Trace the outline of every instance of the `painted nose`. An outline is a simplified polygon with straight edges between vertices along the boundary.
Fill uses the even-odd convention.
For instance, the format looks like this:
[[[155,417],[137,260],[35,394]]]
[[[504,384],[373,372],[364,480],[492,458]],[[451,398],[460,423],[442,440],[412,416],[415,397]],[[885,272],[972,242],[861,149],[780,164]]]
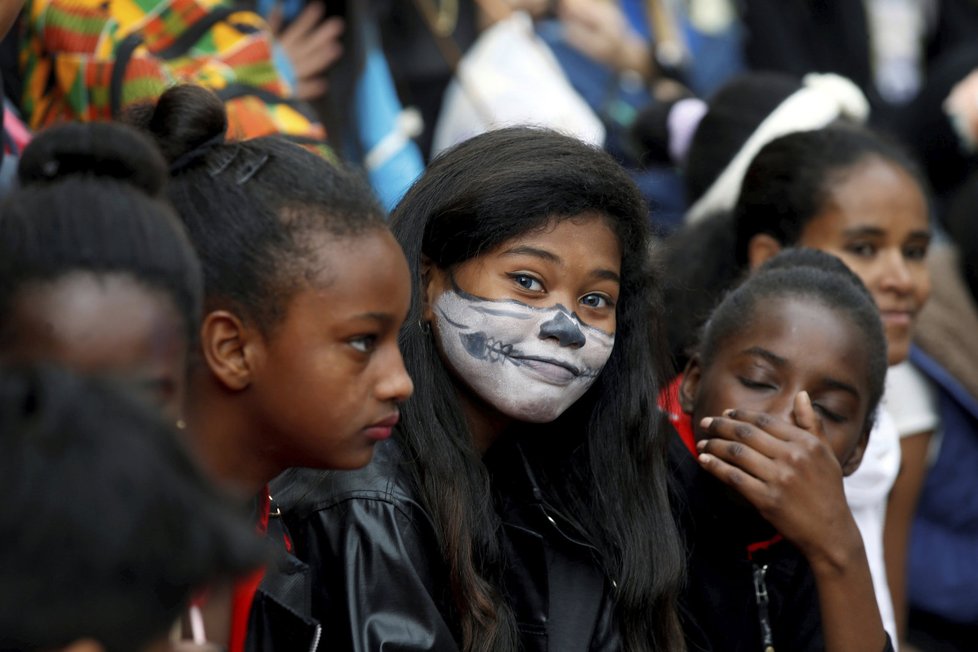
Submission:
[[[560,346],[578,348],[582,347],[586,341],[586,337],[577,324],[562,311],[558,311],[555,317],[549,320],[541,325],[539,335],[541,339],[556,339]]]

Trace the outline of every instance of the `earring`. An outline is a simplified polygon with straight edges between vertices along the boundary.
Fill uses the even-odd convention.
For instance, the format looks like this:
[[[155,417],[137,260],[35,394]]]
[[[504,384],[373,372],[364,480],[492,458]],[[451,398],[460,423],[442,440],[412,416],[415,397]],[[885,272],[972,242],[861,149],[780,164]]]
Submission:
[[[419,319],[418,322],[419,331],[426,336],[430,334],[431,330],[430,326],[430,322],[426,321],[422,319]]]
[[[175,424],[176,428],[182,430],[186,429],[186,423],[182,418],[177,420]]]

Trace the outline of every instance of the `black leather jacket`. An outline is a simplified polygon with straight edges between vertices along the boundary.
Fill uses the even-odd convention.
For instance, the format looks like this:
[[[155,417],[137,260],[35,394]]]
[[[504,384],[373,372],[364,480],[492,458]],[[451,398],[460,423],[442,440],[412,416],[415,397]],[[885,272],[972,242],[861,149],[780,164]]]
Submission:
[[[271,491],[282,508],[299,557],[313,570],[313,614],[323,623],[325,648],[361,652],[380,650],[459,650],[460,633],[448,581],[448,570],[442,557],[434,524],[416,497],[396,442],[390,441],[378,445],[373,462],[364,469],[348,472],[293,470],[276,480]],[[558,514],[544,510],[533,478],[524,464],[507,464],[493,475],[493,485],[503,526],[503,545],[508,557],[504,584],[518,621],[522,649],[532,652],[551,650],[563,652],[619,650],[621,645],[613,608],[612,587],[596,563],[592,549],[573,535],[573,530]]]
[[[248,628],[245,647],[246,652],[312,652],[328,649],[325,645],[320,645],[322,632],[319,623],[311,617],[311,583],[310,568],[284,549],[288,536],[281,521],[279,508],[273,502],[268,527],[267,536],[276,548],[282,547],[265,569],[265,574],[255,596],[249,613]]]

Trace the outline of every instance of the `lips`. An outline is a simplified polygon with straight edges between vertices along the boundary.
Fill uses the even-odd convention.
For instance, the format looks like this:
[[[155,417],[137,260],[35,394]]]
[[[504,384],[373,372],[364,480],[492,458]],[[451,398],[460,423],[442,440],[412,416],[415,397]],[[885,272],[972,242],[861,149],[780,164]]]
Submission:
[[[395,413],[382,420],[370,425],[366,427],[363,431],[367,438],[380,441],[390,438],[393,429],[399,421],[399,413]]]
[[[880,316],[885,325],[902,326],[910,326],[916,314],[916,310],[902,309],[894,309],[892,310],[880,310]]]
[[[532,371],[543,380],[552,384],[565,385],[582,375],[581,371],[571,364],[551,358],[533,357],[517,357],[510,357],[522,367]]]

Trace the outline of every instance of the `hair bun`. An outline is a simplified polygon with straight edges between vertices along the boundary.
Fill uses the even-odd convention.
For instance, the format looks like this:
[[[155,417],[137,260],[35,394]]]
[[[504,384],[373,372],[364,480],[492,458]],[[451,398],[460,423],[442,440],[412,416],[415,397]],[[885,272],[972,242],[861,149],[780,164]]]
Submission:
[[[165,161],[152,141],[134,129],[117,123],[69,123],[44,130],[38,134],[24,151],[19,162],[18,177],[23,186],[47,183],[75,176],[115,179],[129,184],[153,197],[160,197],[168,177]]]
[[[164,92],[155,105],[136,106],[127,113],[126,121],[150,133],[156,141],[158,147],[170,164],[185,158],[191,153],[223,138],[228,128],[228,120],[224,103],[212,92],[202,87],[187,84],[173,87]]]

